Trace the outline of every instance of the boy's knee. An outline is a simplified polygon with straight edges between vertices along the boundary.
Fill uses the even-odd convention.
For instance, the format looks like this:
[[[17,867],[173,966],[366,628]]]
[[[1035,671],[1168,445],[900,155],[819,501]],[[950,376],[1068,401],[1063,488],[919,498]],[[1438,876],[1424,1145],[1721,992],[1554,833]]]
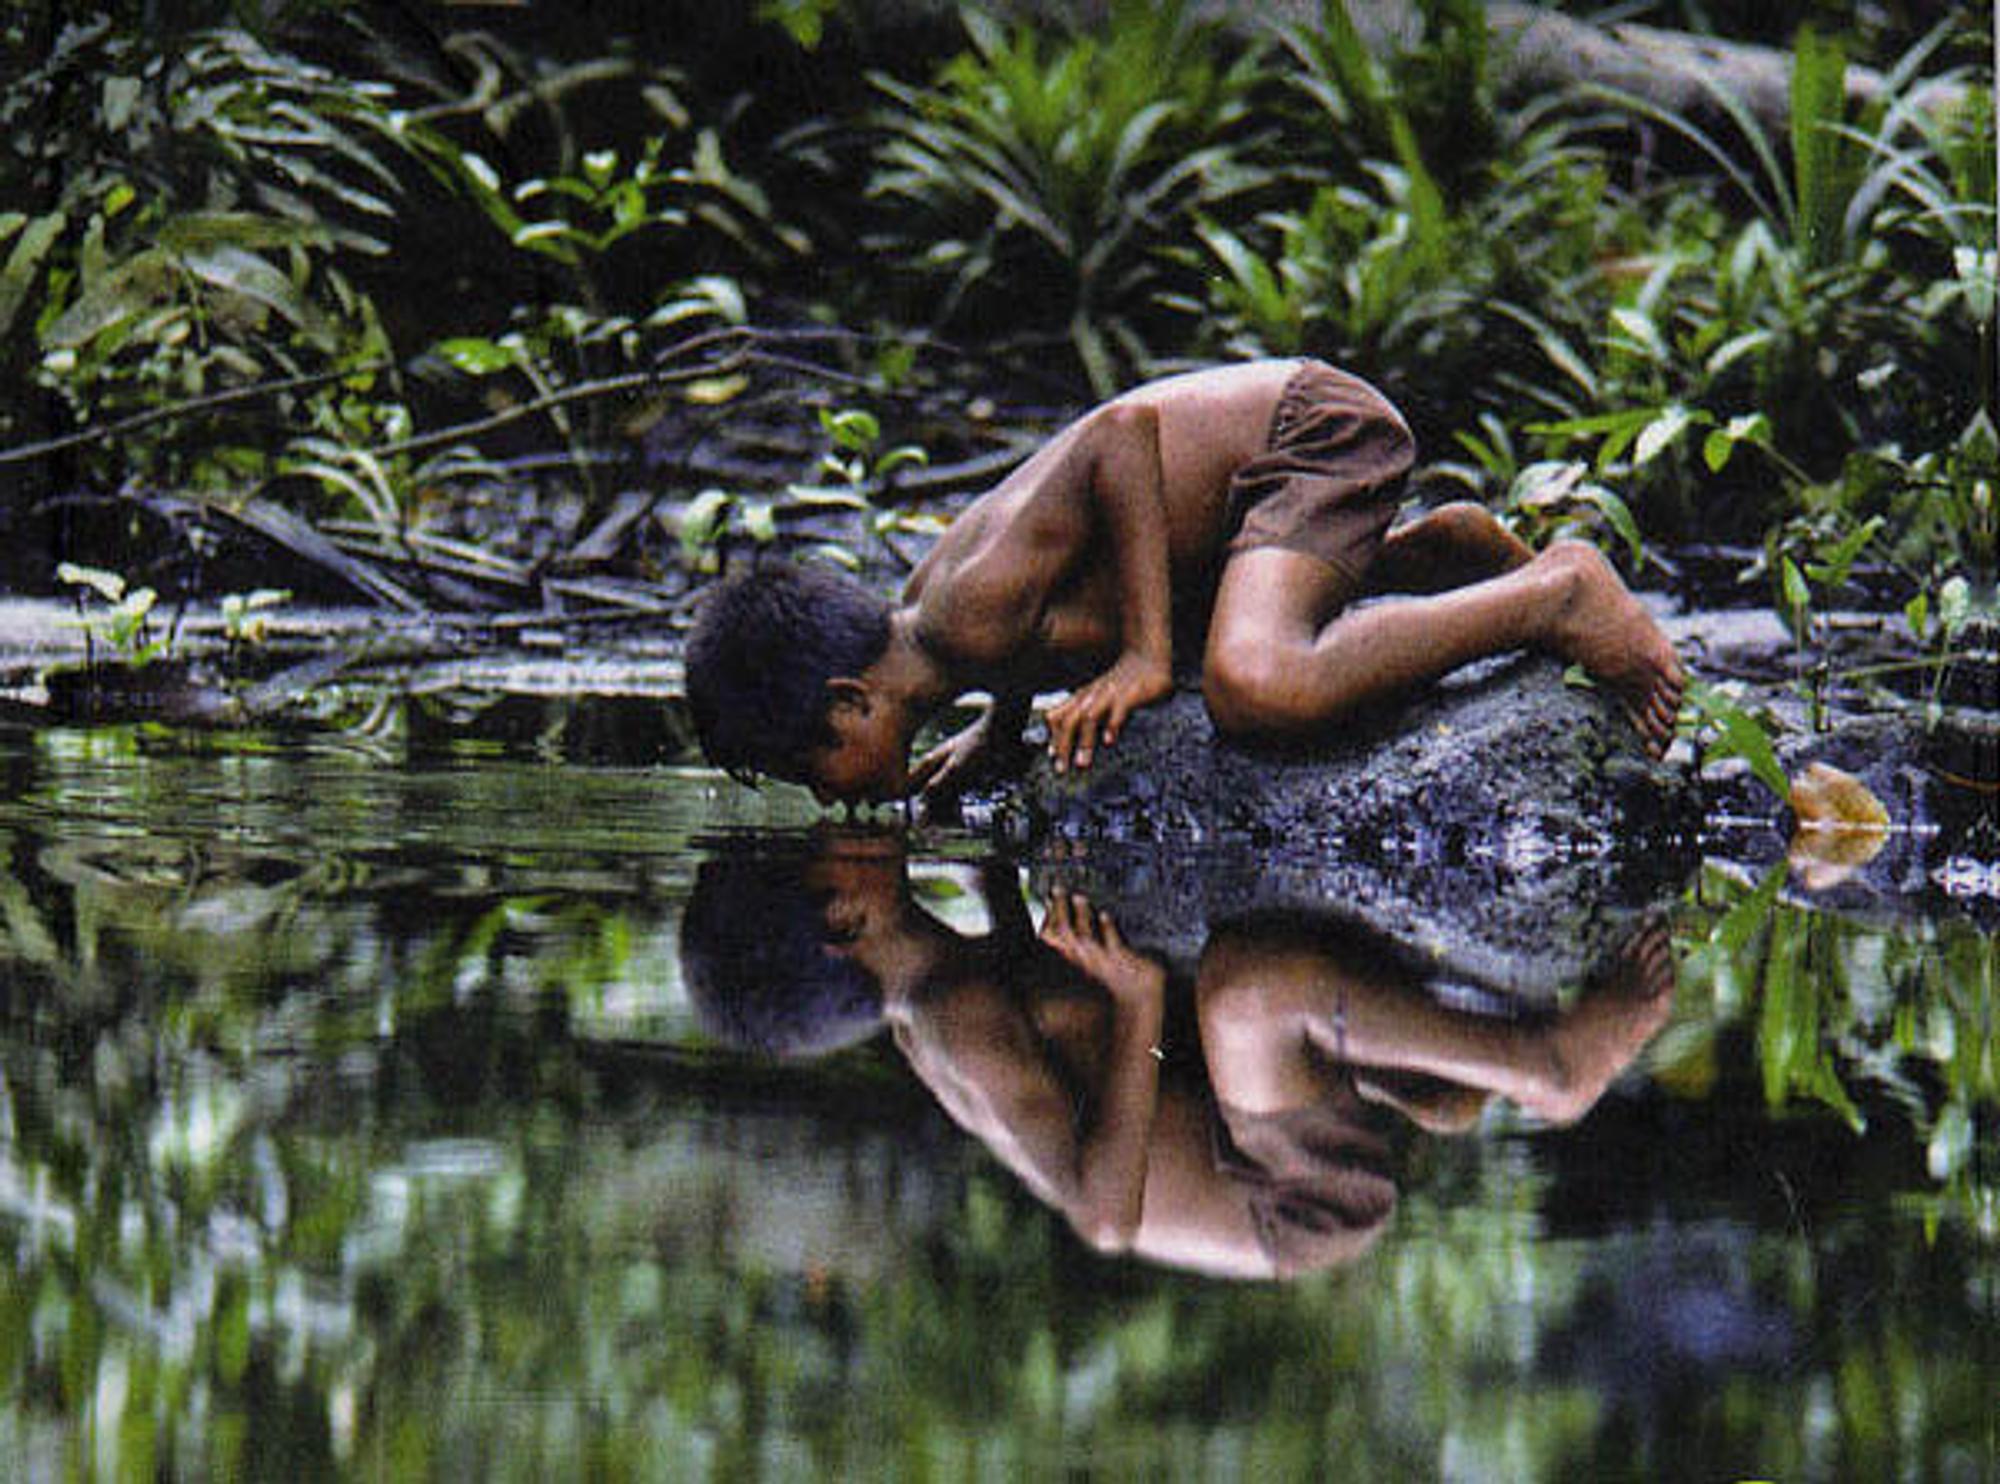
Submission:
[[[1203,696],[1216,727],[1226,733],[1249,734],[1282,730],[1300,720],[1296,686],[1298,666],[1295,659],[1281,646],[1259,638],[1224,638],[1211,641],[1204,659]]]

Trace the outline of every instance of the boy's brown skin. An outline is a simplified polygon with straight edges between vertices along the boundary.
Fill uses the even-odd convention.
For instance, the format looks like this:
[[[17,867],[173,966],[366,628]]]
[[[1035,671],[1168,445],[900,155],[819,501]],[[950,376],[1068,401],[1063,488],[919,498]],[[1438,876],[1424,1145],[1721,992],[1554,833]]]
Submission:
[[[1276,404],[1298,362],[1269,360],[1192,373],[1137,387],[1071,424],[953,523],[913,574],[891,619],[888,650],[862,674],[829,682],[829,719],[838,740],[809,758],[808,783],[823,801],[895,798],[958,787],[988,751],[1016,741],[1034,692],[1083,682],[1046,717],[1056,767],[1088,767],[1098,748],[1114,742],[1128,715],[1171,689],[1174,602],[1200,603],[1213,588],[1202,667],[1205,699],[1220,729],[1239,736],[1302,737],[1364,704],[1502,650],[1538,646],[1581,664],[1616,695],[1651,749],[1670,742],[1684,676],[1669,643],[1598,552],[1580,543],[1558,543],[1537,557],[1477,505],[1449,505],[1390,532],[1369,574],[1370,590],[1420,595],[1345,612],[1346,589],[1337,571],[1314,557],[1274,546],[1227,552],[1230,476],[1265,448]],[[985,718],[908,767],[907,747],[932,712],[970,689],[997,697]]]
[[[827,896],[826,927],[876,982],[899,1049],[956,1123],[975,1135],[1094,1247],[1221,1275],[1272,1277],[1271,1258],[1258,1241],[1242,1190],[1218,1170],[1208,1100],[1159,1075],[1166,975],[1154,960],[1126,944],[1111,918],[1074,893],[1052,891],[1039,937],[1075,974],[1020,947],[1031,928],[1010,867],[982,885],[993,928],[989,939],[961,939],[911,900],[900,850],[886,841],[837,846],[814,863],[809,880]],[[1379,965],[1342,956],[1317,940],[1246,931],[1218,934],[1203,955],[1196,988],[1203,1060],[1217,1100],[1250,1113],[1275,1113],[1320,1102],[1340,1075],[1352,1075],[1363,1099],[1434,1133],[1463,1132],[1495,1093],[1553,1122],[1579,1119],[1662,1026],[1672,1002],[1673,964],[1664,928],[1654,924],[1628,944],[1604,982],[1547,1026],[1516,1025],[1452,1012]],[[1356,1252],[1374,1238],[1357,1232]]]

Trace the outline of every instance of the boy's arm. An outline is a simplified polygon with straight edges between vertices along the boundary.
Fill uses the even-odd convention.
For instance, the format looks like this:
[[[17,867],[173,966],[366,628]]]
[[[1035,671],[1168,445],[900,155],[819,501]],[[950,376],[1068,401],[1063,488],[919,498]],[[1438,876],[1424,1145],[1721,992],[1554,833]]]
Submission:
[[[909,778],[910,789],[930,800],[949,798],[978,783],[989,781],[1004,765],[1010,753],[1019,748],[1031,707],[1031,698],[1026,692],[1004,692],[989,703],[976,720],[924,754],[912,767]]]
[[[1168,693],[1171,687],[1171,610],[1167,524],[1157,413],[1151,406],[1126,404],[1109,407],[1099,417],[1089,472],[1090,496],[1103,525],[1115,572],[1122,646],[1119,657],[1108,669],[1048,712],[1049,749],[1057,769],[1088,767],[1098,744],[1111,745],[1130,712]]]

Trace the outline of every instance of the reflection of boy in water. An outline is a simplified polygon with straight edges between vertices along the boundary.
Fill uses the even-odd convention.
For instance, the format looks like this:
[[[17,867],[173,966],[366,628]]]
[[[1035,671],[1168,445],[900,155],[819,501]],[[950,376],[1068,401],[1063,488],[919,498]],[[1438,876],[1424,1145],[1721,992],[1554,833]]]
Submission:
[[[856,1012],[843,970],[860,970],[907,1060],[948,1111],[1099,1250],[1125,1250],[1167,1264],[1230,1276],[1287,1276],[1349,1260],[1368,1248],[1395,1207],[1397,1150],[1411,1123],[1430,1129],[1464,1128],[1493,1091],[1555,1118],[1577,1117],[1662,1022],[1670,979],[1663,934],[1647,934],[1620,963],[1627,993],[1594,994],[1549,1026],[1525,1027],[1458,1014],[1434,1004],[1399,966],[1323,926],[1258,921],[1218,933],[1203,958],[1191,1015],[1171,1015],[1162,968],[1125,944],[1112,921],[1079,896],[1055,892],[1038,940],[1008,868],[986,883],[992,932],[970,939],[939,923],[911,900],[898,851],[881,841],[838,844],[815,859],[763,864],[756,896],[734,897],[750,881],[739,867],[705,865],[682,930],[688,981],[704,1021],[727,1039],[784,1054],[828,1048],[870,1021]],[[755,921],[758,944],[714,941],[717,923]],[[779,942],[798,959],[790,971],[761,946]],[[796,990],[796,1025],[787,1025],[787,989]]]

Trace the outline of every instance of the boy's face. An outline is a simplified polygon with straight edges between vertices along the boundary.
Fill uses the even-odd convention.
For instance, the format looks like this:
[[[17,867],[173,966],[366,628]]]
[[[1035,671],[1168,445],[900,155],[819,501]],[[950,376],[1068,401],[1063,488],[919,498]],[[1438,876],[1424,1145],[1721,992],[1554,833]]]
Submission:
[[[838,839],[806,869],[805,883],[808,891],[821,900],[822,928],[828,952],[844,957],[853,955],[884,929],[900,923],[904,898],[904,855],[899,843],[888,837],[855,836]]]
[[[803,781],[822,805],[834,802],[879,802],[903,799],[908,793],[907,741],[892,708],[881,704],[851,705],[834,705],[828,716],[836,740],[809,753]]]

